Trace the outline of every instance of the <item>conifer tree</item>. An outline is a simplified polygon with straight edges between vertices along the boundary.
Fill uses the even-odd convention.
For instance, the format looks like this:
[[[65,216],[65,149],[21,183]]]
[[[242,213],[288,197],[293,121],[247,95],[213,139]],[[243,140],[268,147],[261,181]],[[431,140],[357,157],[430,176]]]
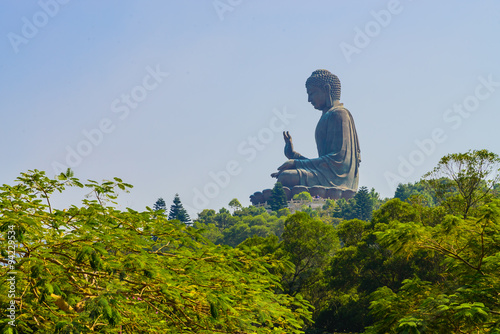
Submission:
[[[174,198],[173,203],[170,208],[170,211],[168,216],[168,220],[174,220],[176,219],[184,223],[189,223],[191,220],[187,212],[184,208],[182,204],[178,194],[176,194]]]
[[[276,211],[276,212],[283,208],[285,208],[288,206],[287,201],[287,197],[282,185],[280,182],[276,182],[274,187],[273,187],[271,196],[268,202],[272,211]]]
[[[373,201],[367,188],[368,187],[362,186],[358,191],[354,197],[356,203],[355,210],[356,214],[356,218],[366,221],[370,221],[372,217],[373,205]]]
[[[158,198],[158,199],[153,206],[153,210],[156,211],[164,210],[164,213],[166,213],[167,209],[166,204],[163,198]]]

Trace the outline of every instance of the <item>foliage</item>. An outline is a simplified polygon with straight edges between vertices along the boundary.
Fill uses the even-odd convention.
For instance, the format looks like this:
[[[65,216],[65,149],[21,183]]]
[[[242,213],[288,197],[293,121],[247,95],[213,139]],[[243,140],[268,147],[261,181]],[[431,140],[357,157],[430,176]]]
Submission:
[[[382,205],[379,210],[375,211],[371,222],[356,219],[343,221],[338,224],[336,230],[342,246],[334,255],[325,276],[329,277],[328,286],[333,292],[332,298],[315,319],[315,328],[336,332],[362,332],[366,326],[372,325],[376,318],[371,314],[369,309],[372,293],[383,286],[393,290],[399,289],[405,279],[409,279],[417,275],[430,281],[440,281],[443,269],[439,262],[439,257],[428,258],[424,252],[418,252],[409,257],[390,250],[379,243],[376,232],[386,230],[390,222],[399,221],[404,224],[420,218],[425,225],[430,225],[427,219],[435,220],[436,213],[429,213],[429,218],[424,215],[420,216],[419,211],[410,204],[403,202],[398,199],[393,199]]]
[[[272,190],[272,193],[268,203],[272,211],[276,211],[277,213],[280,209],[288,207],[287,206],[287,197],[282,185],[280,182],[276,182]]]
[[[410,203],[404,202],[397,198],[393,198],[380,207],[380,209],[373,213],[372,225],[379,224],[383,224],[387,225],[392,222],[396,220],[403,223],[414,221],[420,218],[419,217],[418,210],[413,206]]]
[[[305,191],[303,192],[302,192],[293,196],[293,200],[306,201],[310,202],[312,201],[312,197],[309,192]]]
[[[428,184],[424,181],[417,181],[419,182],[404,184],[399,184],[395,192],[394,197],[399,199],[402,201],[410,201],[412,197],[420,197],[425,205],[429,206],[433,206],[437,203],[437,199],[435,197],[435,192],[428,188]]]
[[[371,218],[374,210],[380,207],[384,200],[381,200],[379,194],[372,188],[369,192],[367,187],[360,187],[354,197],[348,200],[342,198],[336,201],[334,206],[329,204],[329,207],[333,207],[332,215],[336,218],[341,218],[346,220],[355,219],[359,219],[369,221]]]
[[[337,205],[336,206],[336,201],[332,199],[326,199],[325,202],[321,208],[315,208],[314,210],[316,214],[315,217],[319,219],[325,223],[329,225],[334,226],[338,225],[343,219],[342,218],[334,217],[335,212]]]
[[[240,221],[230,228],[223,231],[223,238],[221,243],[235,247],[236,246],[245,240],[251,237],[256,236],[264,237],[272,235],[281,236],[283,230],[285,217],[278,218],[276,215],[271,215],[266,213],[253,217],[242,217]]]
[[[339,218],[347,220],[349,219],[353,219],[356,215],[355,210],[355,206],[356,204],[354,198],[347,200],[343,198],[340,199],[339,199],[335,202],[335,206],[333,210],[333,215],[335,218]]]
[[[238,210],[242,208],[242,206],[238,199],[234,198],[229,202],[228,206],[234,211]]]
[[[178,220],[184,223],[189,223],[191,220],[187,212],[184,208],[182,204],[178,194],[176,194],[173,201],[173,204],[171,205],[168,217],[168,220]]]
[[[121,180],[99,183],[90,181],[84,186],[69,173],[58,180],[49,180],[43,173],[35,171],[22,175],[16,187],[2,186],[0,196],[2,239],[5,245],[10,225],[21,239],[19,247],[21,257],[15,268],[19,273],[18,293],[22,294],[22,312],[17,320],[19,332],[91,332],[110,332],[293,333],[305,330],[309,333],[342,332],[393,333],[500,333],[500,277],[500,207],[497,156],[483,150],[443,157],[436,168],[421,181],[398,186],[394,199],[382,200],[376,191],[362,186],[352,199],[327,200],[322,208],[303,207],[303,211],[292,215],[287,207],[268,212],[264,207],[242,207],[236,198],[229,203],[230,210],[202,210],[191,228],[175,220],[169,221],[152,209],[139,213],[129,209],[123,212],[106,205],[116,197],[115,189],[128,189]],[[70,185],[89,188],[94,199],[85,199],[82,208],[74,206],[66,210],[54,210],[50,204],[50,194]],[[6,308],[6,267],[2,267],[0,307]],[[314,308],[312,327],[305,328],[311,304]],[[6,320],[0,323],[0,331],[6,328]],[[278,183],[273,190],[283,195]]]
[[[389,200],[388,198],[384,198],[384,199],[381,198],[379,193],[373,188],[371,188],[369,193],[373,205],[372,206],[372,211],[378,210],[382,204],[383,204]]]
[[[263,214],[267,212],[265,208],[261,206],[262,207],[248,206],[250,207],[245,207],[240,210],[234,212],[233,215],[237,217],[251,216],[255,216]]]
[[[281,267],[275,267],[273,273],[282,277],[281,284],[283,292],[295,296],[301,296],[313,305],[318,312],[326,305],[332,293],[328,286],[328,279],[325,275],[325,271],[328,267],[332,255],[339,247],[339,242],[333,227],[311,217],[302,211],[288,217],[285,224],[285,229],[280,243],[278,237],[273,235],[265,237],[254,236],[241,243],[238,248],[252,247],[261,256],[271,256],[280,262]]]
[[[280,209],[277,213],[277,216],[280,217],[285,217],[291,214],[291,212],[289,208],[284,208]]]
[[[324,210],[329,210],[333,209],[336,205],[335,204],[335,200],[331,199],[327,199],[326,198],[325,203],[322,208]]]
[[[363,237],[365,233],[369,228],[370,224],[364,221],[357,219],[352,219],[354,220],[344,221],[337,226],[337,235],[338,235],[342,245],[344,247],[356,246],[360,242],[361,242]]]
[[[256,236],[264,237],[274,235],[280,237],[283,231],[285,218],[289,212],[287,208],[281,209],[277,215],[269,213],[263,208],[248,207],[250,208],[242,208],[236,211],[231,215],[229,211],[223,208],[217,213],[213,210],[204,210],[198,214],[198,218],[194,223],[195,228],[199,229],[204,236],[216,244],[223,244],[235,247],[242,242],[249,238]]]
[[[488,202],[490,192],[500,177],[500,158],[495,154],[486,150],[475,150],[464,153],[450,154],[443,157],[433,171],[427,173],[424,177],[435,192],[442,205],[447,206],[452,214],[462,214],[465,219],[472,208]]]
[[[197,229],[200,234],[202,234],[204,238],[215,244],[219,244],[219,241],[223,239],[223,234],[220,230],[216,225],[212,223],[206,224],[201,223],[197,221],[194,221],[193,226],[196,230]]]
[[[354,197],[355,203],[355,214],[357,219],[368,221],[371,219],[374,205],[373,200],[368,191],[367,187],[361,187],[357,192]]]
[[[334,251],[339,248],[339,242],[333,227],[324,223],[318,219],[314,219],[305,213],[300,212],[289,216],[285,223],[285,228],[282,237],[283,238],[282,247],[289,260],[294,266],[293,272],[285,275],[282,280],[282,284],[285,292],[292,295],[299,293],[306,294],[313,290],[312,286],[322,280],[323,272],[329,263]]]
[[[157,212],[160,211],[162,215],[165,215],[167,209],[166,204],[163,198],[158,198],[158,199],[153,206],[153,210]]]
[[[303,204],[302,206],[301,204],[300,212],[303,212],[310,216],[312,218],[318,217],[318,211],[317,209],[313,209],[311,205],[309,204]]]
[[[230,212],[226,209],[225,208],[221,208],[218,213],[214,218],[215,221],[215,225],[220,229],[218,230],[222,231],[235,225],[238,221],[238,219],[232,216]]]
[[[431,226],[416,222],[405,224],[395,221],[390,224],[389,229],[377,233],[381,242],[395,252],[400,252],[409,258],[418,252],[424,252],[430,258],[439,256],[446,269],[443,282],[431,282],[422,280],[418,277],[406,280],[398,291],[393,291],[386,288],[380,288],[372,295],[372,314],[380,320],[368,331],[374,333],[387,332],[431,332],[435,333],[454,332],[473,333],[500,332],[500,305],[497,300],[500,289],[500,279],[497,274],[500,267],[500,200],[495,200],[477,210],[477,217],[464,218],[457,216],[448,215],[439,225]]]
[[[280,263],[267,256],[260,256],[255,252],[214,245],[204,239],[197,230],[175,220],[170,221],[151,210],[140,212],[129,209],[121,211],[109,205],[116,197],[115,189],[127,190],[130,186],[117,178],[101,183],[89,181],[84,185],[69,173],[52,180],[43,173],[36,170],[21,174],[14,186],[4,185],[0,188],[0,208],[1,252],[5,258],[9,231],[15,231],[17,260],[0,267],[0,307],[5,310],[9,301],[6,280],[11,270],[16,271],[16,328],[19,333],[218,333],[298,333],[310,315],[306,301],[275,292],[279,287],[278,278],[270,273]],[[84,187],[90,190],[93,197],[84,199],[81,207],[73,206],[63,210],[52,208],[50,200],[53,192],[63,192],[69,186]],[[7,319],[1,319],[0,330],[8,330]],[[150,235],[158,236],[155,242]]]

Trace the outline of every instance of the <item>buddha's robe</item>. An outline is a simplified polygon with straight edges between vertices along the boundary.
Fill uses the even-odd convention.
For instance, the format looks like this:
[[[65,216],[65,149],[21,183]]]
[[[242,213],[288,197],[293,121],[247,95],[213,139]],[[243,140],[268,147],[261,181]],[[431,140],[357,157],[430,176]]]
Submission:
[[[315,136],[319,158],[308,159],[298,154],[295,158],[296,169],[300,179],[299,184],[307,187],[316,186],[348,188],[356,191],[358,186],[360,155],[360,149],[357,134],[352,116],[348,110],[342,104],[338,104],[323,114],[316,127]]]

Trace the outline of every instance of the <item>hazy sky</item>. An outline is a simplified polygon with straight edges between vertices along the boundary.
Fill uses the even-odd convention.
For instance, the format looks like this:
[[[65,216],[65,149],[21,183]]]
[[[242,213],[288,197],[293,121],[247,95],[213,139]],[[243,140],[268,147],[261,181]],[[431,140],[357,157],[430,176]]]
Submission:
[[[119,196],[119,206],[142,210],[162,196],[169,206],[177,192],[193,219],[202,208],[219,209],[235,197],[248,206],[251,193],[273,187],[272,172],[285,161],[281,131],[288,130],[292,136],[296,150],[307,157],[317,157],[314,130],[320,115],[308,102],[304,82],[313,70],[325,68],[338,75],[342,83],[342,101],[354,117],[361,148],[360,186],[374,187],[383,197],[392,197],[398,182],[415,182],[446,154],[484,148],[500,154],[498,131],[500,120],[500,2],[453,0],[316,1],[264,0],[104,1],[49,0],[31,1],[1,0],[0,5],[0,106],[2,113],[0,183],[12,184],[20,172],[35,169],[45,170],[51,176],[70,166],[80,179],[102,180],[117,176],[134,185],[130,193]],[[78,204],[80,194],[58,200],[61,205]]]

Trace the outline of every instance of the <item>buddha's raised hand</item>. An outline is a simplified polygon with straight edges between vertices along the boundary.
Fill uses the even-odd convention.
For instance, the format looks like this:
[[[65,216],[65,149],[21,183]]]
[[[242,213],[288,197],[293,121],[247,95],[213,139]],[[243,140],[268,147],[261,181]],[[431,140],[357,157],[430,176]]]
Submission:
[[[284,131],[283,134],[285,142],[285,146],[284,151],[285,155],[288,159],[292,159],[296,156],[296,152],[294,150],[291,136],[288,131]]]

